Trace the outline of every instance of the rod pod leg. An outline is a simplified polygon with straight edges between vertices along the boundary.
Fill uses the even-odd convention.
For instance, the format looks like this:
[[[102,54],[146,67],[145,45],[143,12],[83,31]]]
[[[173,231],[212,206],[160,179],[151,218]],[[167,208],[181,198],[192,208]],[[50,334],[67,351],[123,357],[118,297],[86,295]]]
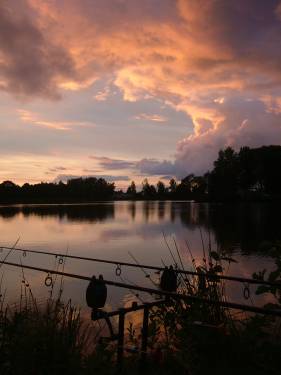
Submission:
[[[120,309],[119,312],[118,332],[118,337],[117,356],[117,369],[119,373],[122,369],[123,362],[124,348],[124,329],[125,313],[123,309]]]
[[[147,355],[147,351],[148,333],[149,315],[149,307],[147,306],[144,307],[143,315],[143,319],[142,336],[141,348],[140,363],[141,368],[143,368],[145,365]]]

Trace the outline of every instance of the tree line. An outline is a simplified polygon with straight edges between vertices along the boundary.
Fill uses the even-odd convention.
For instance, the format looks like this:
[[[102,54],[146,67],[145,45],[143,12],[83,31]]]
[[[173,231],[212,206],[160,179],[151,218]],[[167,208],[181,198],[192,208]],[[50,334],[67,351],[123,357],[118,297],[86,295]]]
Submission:
[[[133,180],[125,192],[116,190],[114,183],[109,183],[105,179],[92,177],[72,179],[66,182],[30,184],[26,183],[22,186],[17,185],[11,181],[5,181],[0,184],[0,203],[53,203],[86,202],[117,199],[143,199],[147,200],[162,199],[175,199],[205,201],[223,201],[281,199],[281,146],[264,146],[257,148],[242,147],[237,153],[230,147],[219,151],[217,159],[214,163],[213,169],[201,176],[191,174],[179,181],[172,178],[167,185],[161,180],[155,185],[149,183],[148,179],[144,179],[140,190],[138,190]]]
[[[159,198],[204,200],[215,201],[255,200],[277,199],[281,198],[281,146],[263,146],[258,148],[241,147],[238,153],[229,147],[219,151],[217,160],[215,160],[213,169],[202,176],[197,176],[193,174],[188,175],[179,182],[172,178],[166,187],[163,182],[159,181],[156,186],[150,184],[146,178],[142,185],[142,190],[137,194],[134,182],[132,182],[126,193],[131,196],[143,197],[147,199]]]
[[[0,184],[0,203],[60,203],[83,202],[89,202],[99,200],[105,200],[112,199],[114,195],[115,187],[114,183],[110,183],[101,178],[90,177],[88,178],[77,178],[69,180],[65,183],[61,182],[57,183],[47,183],[43,182],[36,184],[32,184],[26,183],[21,186],[17,185],[11,181],[5,181]]]

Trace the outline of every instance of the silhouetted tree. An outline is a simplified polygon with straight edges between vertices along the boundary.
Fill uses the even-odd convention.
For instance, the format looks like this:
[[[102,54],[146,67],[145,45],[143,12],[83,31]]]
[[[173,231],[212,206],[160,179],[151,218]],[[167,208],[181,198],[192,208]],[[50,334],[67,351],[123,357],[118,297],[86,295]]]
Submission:
[[[236,196],[238,186],[238,182],[237,178],[239,170],[239,162],[238,155],[230,146],[224,150],[220,150],[218,158],[214,163],[214,168],[209,177],[209,191],[211,195],[215,198],[219,197],[225,199],[234,199]]]
[[[109,183],[103,179],[92,178],[81,178],[70,180],[65,184],[61,182],[59,183],[41,183],[33,185],[26,183],[21,187],[10,181],[4,181],[0,186],[0,202],[3,203],[40,203],[69,202],[87,202],[98,200],[112,199],[115,188],[114,183]]]
[[[157,186],[157,194],[160,195],[158,196],[163,198],[165,196],[166,190],[165,184],[161,181],[158,181]]]
[[[217,200],[232,199],[266,198],[276,196],[281,194],[281,146],[263,146],[263,147],[251,149],[243,146],[237,154],[231,147],[220,151],[218,159],[214,162],[214,168],[209,175],[209,187],[210,197]]]
[[[208,176],[206,175],[202,176],[195,176],[192,178],[191,185],[191,192],[194,194],[198,195],[202,195],[207,193],[207,182]]]
[[[281,199],[281,146],[265,146],[257,148],[242,147],[238,153],[229,147],[219,151],[218,157],[214,164],[214,169],[203,176],[197,176],[190,174],[178,183],[172,178],[167,189],[163,182],[159,181],[156,186],[149,184],[148,180],[144,179],[141,192],[137,193],[134,181],[132,181],[125,194],[121,190],[116,192],[114,183],[110,183],[103,179],[93,177],[72,179],[65,183],[47,183],[43,182],[33,185],[26,183],[21,187],[8,179],[0,184],[0,203],[47,203],[88,202],[99,200],[136,198],[145,199],[166,199],[225,200]]]
[[[150,185],[147,178],[143,180],[142,187],[142,196],[146,199],[151,199],[156,197],[157,191],[156,193],[156,188],[152,185]]]
[[[133,180],[128,188],[126,193],[132,196],[133,197],[135,196],[137,192],[136,190],[136,186],[134,181]]]
[[[175,179],[172,178],[169,183],[169,189],[172,194],[176,192],[177,187],[177,183],[176,183]]]

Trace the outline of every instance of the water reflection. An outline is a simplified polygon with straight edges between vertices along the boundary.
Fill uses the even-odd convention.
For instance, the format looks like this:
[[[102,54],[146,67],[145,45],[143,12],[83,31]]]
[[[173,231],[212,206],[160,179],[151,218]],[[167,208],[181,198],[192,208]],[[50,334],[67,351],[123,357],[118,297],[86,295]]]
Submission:
[[[210,226],[215,234],[217,242],[225,249],[231,250],[235,249],[240,251],[244,254],[257,253],[259,252],[261,243],[265,241],[273,241],[280,240],[281,235],[280,218],[280,206],[277,204],[256,203],[256,204],[221,205],[211,206],[209,217]]]
[[[38,205],[0,206],[0,216],[6,219],[14,217],[21,214],[25,217],[34,216],[46,217],[51,216],[58,218],[60,220],[76,221],[80,221],[95,222],[102,221],[114,218],[114,204],[106,204],[84,205],[77,205]]]
[[[280,239],[279,205],[261,203],[240,205],[235,205],[161,201],[157,202],[127,202],[121,201],[82,205],[32,205],[0,207],[0,236],[2,245],[11,245],[20,236],[20,246],[34,249],[65,252],[68,247],[70,253],[90,257],[102,258],[133,262],[130,252],[142,263],[157,265],[172,263],[171,257],[163,238],[163,232],[176,256],[173,240],[175,238],[186,268],[192,267],[189,253],[186,248],[187,239],[194,257],[199,262],[202,258],[202,243],[199,229],[200,227],[206,247],[210,238],[213,247],[220,247],[230,252],[240,262],[230,267],[229,274],[237,274],[247,277],[255,271],[271,267],[272,259],[259,252],[260,242]],[[108,279],[120,280],[116,277],[114,268],[105,265],[82,262],[67,261],[67,271],[87,275],[102,273]],[[69,279],[66,283],[69,287],[66,291],[70,297],[82,304],[84,300],[84,284]],[[54,259],[40,256],[30,256],[22,259],[23,263],[54,268]],[[149,282],[140,271],[126,269],[122,275],[133,283],[144,285]],[[116,289],[111,292],[111,305],[119,305],[126,292]],[[5,277],[11,289],[15,286],[15,273],[21,281],[21,274],[11,270]],[[40,275],[31,273],[33,282],[41,293],[42,279]],[[232,288],[230,292],[232,298],[242,295],[240,290]],[[19,255],[12,253],[8,260],[19,262]]]
[[[132,221],[136,220],[135,219],[136,213],[136,203],[137,202],[133,201],[129,203],[128,206],[128,211],[131,216]]]
[[[138,232],[142,232],[144,228],[151,234],[161,227],[169,232],[169,228],[171,224],[194,230],[200,226],[206,232],[211,232],[218,246],[230,252],[240,250],[243,254],[247,254],[259,251],[260,244],[264,241],[273,241],[280,238],[280,209],[279,205],[267,203],[235,204],[216,204],[185,202],[154,201],[134,202],[115,202],[79,205],[42,205],[4,206],[0,207],[0,217],[7,221],[21,215],[25,218],[33,216],[43,218],[52,217],[60,221],[96,223],[109,221],[119,222],[122,217],[124,221],[136,222]],[[114,228],[107,229],[107,236],[129,235],[128,229],[125,225],[123,228]],[[147,225],[151,226],[150,230]]]

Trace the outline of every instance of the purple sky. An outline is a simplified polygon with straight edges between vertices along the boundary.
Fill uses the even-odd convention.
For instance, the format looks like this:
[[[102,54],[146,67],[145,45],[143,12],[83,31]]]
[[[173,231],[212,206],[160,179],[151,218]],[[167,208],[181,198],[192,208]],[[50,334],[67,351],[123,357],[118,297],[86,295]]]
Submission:
[[[203,173],[211,167],[219,149],[228,146],[236,148],[246,145],[254,147],[262,145],[281,144],[281,2],[275,0],[42,0],[1,0],[0,5],[0,180],[9,179],[19,183],[29,182],[66,180],[70,176],[103,176],[123,187],[133,178],[138,184],[145,176],[154,182],[161,178],[180,177],[190,173]]]

